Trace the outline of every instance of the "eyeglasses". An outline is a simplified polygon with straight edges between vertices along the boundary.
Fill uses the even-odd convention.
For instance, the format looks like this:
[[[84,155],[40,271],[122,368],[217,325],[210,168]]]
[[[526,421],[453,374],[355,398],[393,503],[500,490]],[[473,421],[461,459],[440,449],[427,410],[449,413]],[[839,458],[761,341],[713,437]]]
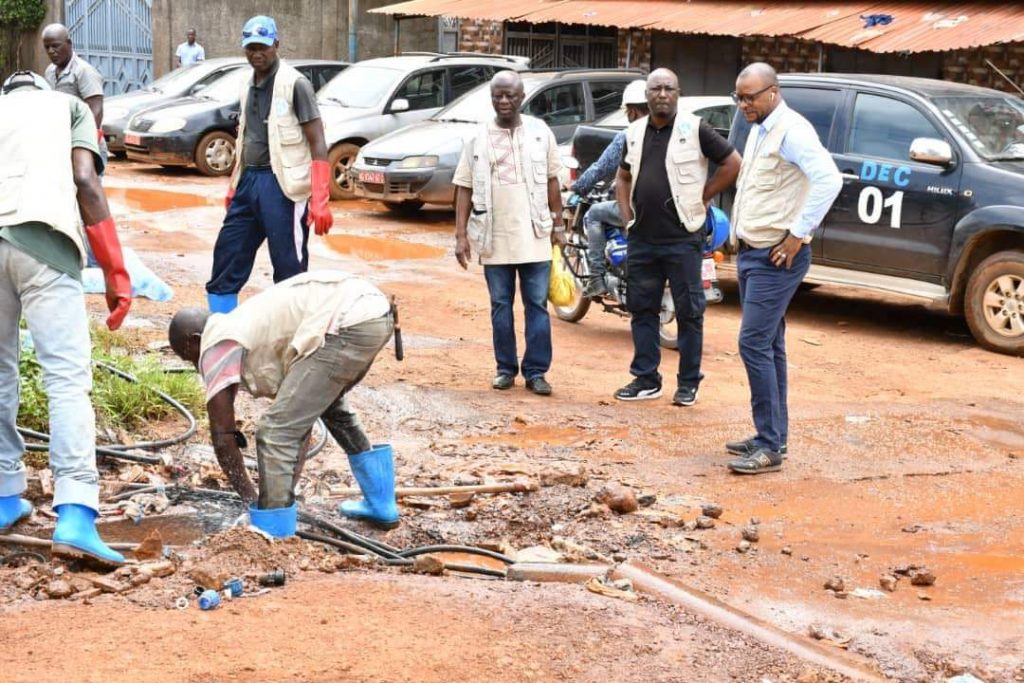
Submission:
[[[772,88],[775,84],[771,84],[754,93],[747,95],[740,95],[735,91],[730,94],[733,101],[737,104],[742,104],[751,105],[757,97]]]
[[[259,25],[250,30],[243,30],[242,33],[243,38],[249,38],[254,36],[265,37],[272,37],[273,33],[269,27],[263,25]]]
[[[651,94],[659,94],[663,93],[667,94],[671,94],[679,91],[679,88],[675,87],[665,86],[648,87],[645,91]]]

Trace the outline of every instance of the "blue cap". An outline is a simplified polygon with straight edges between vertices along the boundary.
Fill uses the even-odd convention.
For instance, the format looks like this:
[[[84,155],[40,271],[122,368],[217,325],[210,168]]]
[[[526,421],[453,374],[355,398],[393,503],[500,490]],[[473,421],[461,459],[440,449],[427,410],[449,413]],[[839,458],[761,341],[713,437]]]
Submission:
[[[275,20],[271,17],[262,15],[251,17],[245,24],[242,31],[242,46],[244,47],[250,44],[256,43],[269,46],[273,45],[278,37],[277,29]]]

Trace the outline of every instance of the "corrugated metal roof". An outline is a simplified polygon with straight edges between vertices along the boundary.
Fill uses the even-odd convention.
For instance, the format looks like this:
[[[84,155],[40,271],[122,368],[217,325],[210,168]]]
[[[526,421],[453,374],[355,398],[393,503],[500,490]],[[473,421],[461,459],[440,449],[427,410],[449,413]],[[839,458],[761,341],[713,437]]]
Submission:
[[[789,35],[823,43],[866,49],[877,52],[909,52],[942,51],[1024,40],[1024,3],[990,4],[986,3],[868,2],[737,2],[725,0],[505,0],[411,0],[375,9],[370,12],[409,15],[449,16],[500,21],[555,22],[651,29],[682,33],[742,36],[758,35],[773,36]],[[866,28],[864,18],[871,15],[889,15],[892,23]]]

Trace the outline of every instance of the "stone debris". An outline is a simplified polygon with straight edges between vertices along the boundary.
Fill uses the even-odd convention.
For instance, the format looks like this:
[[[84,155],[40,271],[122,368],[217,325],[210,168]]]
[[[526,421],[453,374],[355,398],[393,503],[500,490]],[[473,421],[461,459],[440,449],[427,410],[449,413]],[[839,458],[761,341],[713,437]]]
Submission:
[[[911,585],[923,587],[934,585],[936,578],[935,574],[926,568],[922,567],[910,573],[910,577]]]
[[[894,592],[897,586],[898,580],[896,576],[885,574],[880,577],[879,584],[882,589],[889,592]]]
[[[723,508],[719,505],[712,503],[702,505],[702,515],[713,519],[717,519],[721,517],[723,513]]]
[[[541,485],[546,487],[549,486],[562,485],[574,487],[582,487],[586,485],[589,479],[585,467],[581,464],[574,467],[567,467],[555,468],[541,472],[540,477]]]
[[[70,597],[75,591],[71,584],[66,580],[57,578],[49,582],[45,589],[46,594],[52,599],[64,599]]]
[[[745,540],[741,540],[738,544],[736,548],[737,552],[744,554],[750,551],[751,545],[749,541]]]
[[[595,495],[595,500],[606,505],[614,512],[621,514],[628,514],[636,511],[639,507],[636,497],[631,489],[618,483],[608,483]]]
[[[458,493],[450,494],[448,497],[450,508],[457,509],[465,508],[471,505],[475,498],[475,494],[472,491],[467,493]]]
[[[793,553],[792,548],[788,546],[784,546],[780,551],[782,555],[791,556],[792,556]]]
[[[715,522],[714,518],[704,515],[700,515],[695,521],[695,529],[710,529],[715,527]]]
[[[824,583],[824,589],[834,591],[838,593],[845,591],[845,582],[843,578],[838,576],[833,576]]]
[[[433,575],[437,576],[443,574],[445,570],[444,562],[432,555],[420,555],[414,558],[414,563],[412,567],[413,572],[419,574]]]
[[[742,529],[741,533],[742,539],[751,543],[755,543],[759,541],[759,532],[756,526],[749,526]]]

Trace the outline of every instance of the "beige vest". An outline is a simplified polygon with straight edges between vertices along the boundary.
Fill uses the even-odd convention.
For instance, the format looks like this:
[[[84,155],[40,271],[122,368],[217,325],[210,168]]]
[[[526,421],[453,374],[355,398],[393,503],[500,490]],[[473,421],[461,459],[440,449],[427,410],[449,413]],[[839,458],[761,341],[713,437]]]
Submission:
[[[294,87],[301,74],[281,59],[274,82],[271,106],[267,124],[268,140],[272,170],[285,196],[295,202],[307,200],[311,193],[311,151],[293,108],[293,97]],[[238,149],[230,187],[236,188],[244,166],[244,146],[247,104],[251,79],[246,79],[241,90],[241,110],[237,140]]]
[[[40,222],[69,237],[79,250],[82,265],[85,266],[85,252],[80,225],[71,157],[71,98],[66,94],[21,87],[8,95],[0,96],[0,226],[10,226],[28,222]]]
[[[530,199],[531,220],[536,238],[549,237],[553,224],[547,196],[550,129],[543,122],[534,117],[522,115],[522,132],[517,137],[519,148],[517,152]],[[489,140],[489,123],[482,123],[475,137],[466,146],[471,153],[472,191],[472,206],[467,228],[467,236],[472,246],[481,256],[487,257],[493,254],[493,235],[492,170],[496,163]]]
[[[690,232],[696,232],[703,227],[707,215],[702,198],[707,178],[708,160],[702,154],[699,139],[700,117],[692,114],[679,113],[676,118],[665,159],[669,183],[677,213],[685,228]],[[643,144],[647,129],[649,117],[645,116],[633,122],[627,129],[627,153],[626,158],[633,180],[630,191],[630,203],[636,216],[634,193],[642,162]]]
[[[754,130],[748,135],[738,180],[732,215],[730,240],[734,247],[738,239],[742,239],[755,249],[774,246],[784,238],[786,231],[796,226],[810,188],[810,180],[798,167],[782,158],[780,148],[787,132],[795,125],[801,125],[800,116],[788,110],[763,138],[759,144]],[[809,235],[805,242],[811,242]]]
[[[253,396],[274,397],[290,367],[322,347],[330,325],[338,315],[354,306],[358,299],[368,294],[385,296],[365,280],[341,271],[315,271],[294,276],[247,300],[230,313],[211,315],[203,332],[200,356],[221,341],[233,340],[246,349],[242,366],[242,383]]]

